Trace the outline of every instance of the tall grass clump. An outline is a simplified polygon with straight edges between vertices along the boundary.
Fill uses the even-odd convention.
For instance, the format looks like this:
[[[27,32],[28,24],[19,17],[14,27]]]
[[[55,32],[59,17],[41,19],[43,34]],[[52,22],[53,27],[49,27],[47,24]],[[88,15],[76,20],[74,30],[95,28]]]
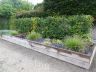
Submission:
[[[72,36],[74,37],[67,37],[64,41],[64,45],[70,50],[77,51],[78,52],[84,49],[85,45],[85,43],[83,39],[81,37],[77,36]]]
[[[42,35],[34,31],[33,31],[27,35],[26,38],[30,40],[36,40],[42,38]]]

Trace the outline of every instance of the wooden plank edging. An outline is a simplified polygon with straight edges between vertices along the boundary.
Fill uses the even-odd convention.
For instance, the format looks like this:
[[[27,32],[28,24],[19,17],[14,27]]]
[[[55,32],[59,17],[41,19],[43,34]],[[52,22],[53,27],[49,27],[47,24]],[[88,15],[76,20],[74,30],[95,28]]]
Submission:
[[[18,40],[22,42],[25,41],[25,45],[20,44],[18,45],[21,45],[25,47],[30,48],[34,50],[45,54],[56,58],[70,63],[84,68],[89,69],[91,65],[93,59],[96,51],[96,46],[93,51],[92,56],[87,56],[86,54],[82,54],[77,52],[66,50],[61,48],[59,49],[49,46],[44,45],[33,41],[31,41],[33,45],[34,44],[40,46],[45,47],[44,51],[45,49],[45,52],[41,50],[43,50],[43,49],[39,47],[34,47],[36,48],[31,47],[29,43],[30,40],[28,40],[16,37],[12,36],[9,36],[3,35],[1,38],[10,42],[15,43],[17,44],[18,44],[18,42]],[[72,57],[75,55],[79,56],[79,58]],[[16,40],[15,41],[14,39],[17,39],[17,42],[17,43],[16,42]],[[9,40],[12,39],[13,37],[13,39],[13,41]],[[47,48],[49,52],[46,51]]]

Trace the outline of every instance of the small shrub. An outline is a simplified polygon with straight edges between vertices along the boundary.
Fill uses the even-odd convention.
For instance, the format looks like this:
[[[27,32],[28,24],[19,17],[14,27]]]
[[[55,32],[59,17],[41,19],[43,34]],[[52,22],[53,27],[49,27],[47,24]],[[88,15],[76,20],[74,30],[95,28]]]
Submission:
[[[64,44],[68,49],[75,51],[77,51],[77,52],[83,49],[84,48],[84,44],[85,44],[82,38],[81,38],[77,36],[72,36],[74,37],[69,37],[65,39]]]
[[[83,34],[81,37],[85,39],[85,41],[90,42],[92,42],[92,37],[91,33],[87,33],[89,34]]]
[[[44,43],[42,44],[47,45],[51,45],[51,40],[49,39],[45,39]]]
[[[20,34],[16,31],[12,31],[11,30],[10,35],[14,35],[13,36]]]
[[[36,40],[42,38],[42,35],[36,32],[32,31],[32,32],[28,34],[26,38],[30,40]]]
[[[86,34],[85,34],[81,36],[84,40],[86,43],[86,45],[87,47],[93,44],[92,39],[92,34],[90,33]]]
[[[63,42],[61,40],[57,39],[53,39],[52,42],[54,44],[63,44]]]

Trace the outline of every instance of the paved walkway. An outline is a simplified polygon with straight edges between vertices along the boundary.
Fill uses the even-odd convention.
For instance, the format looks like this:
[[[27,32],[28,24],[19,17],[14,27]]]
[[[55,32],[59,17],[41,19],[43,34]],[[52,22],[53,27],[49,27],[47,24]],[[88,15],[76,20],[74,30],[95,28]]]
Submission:
[[[48,56],[34,51],[29,49],[27,49],[21,46],[19,46],[15,44],[13,44],[3,40],[0,40],[0,72],[96,72],[96,54],[92,64],[91,68],[88,70],[84,69],[68,63],[62,61]]]
[[[96,24],[93,28],[92,33],[92,37],[95,43],[96,41]]]

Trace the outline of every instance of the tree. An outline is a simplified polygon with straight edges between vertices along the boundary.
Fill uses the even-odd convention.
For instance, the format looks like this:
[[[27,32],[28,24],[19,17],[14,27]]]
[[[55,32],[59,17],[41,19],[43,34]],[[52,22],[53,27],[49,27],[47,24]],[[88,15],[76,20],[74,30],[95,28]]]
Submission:
[[[17,9],[17,11],[20,10],[32,10],[33,9],[33,5],[32,4],[25,1],[19,0],[10,0],[12,3],[13,7]]]
[[[37,4],[34,8],[34,10],[41,11],[45,10],[44,9],[44,7],[43,3],[41,3]]]
[[[72,15],[81,14],[85,14],[96,15],[96,0],[44,0],[44,10],[49,14],[54,14],[55,13],[61,15],[65,15],[63,14],[68,15]]]
[[[6,17],[7,18],[11,16],[12,14],[14,9],[13,9],[12,5],[8,4],[1,4],[0,7],[0,16]]]
[[[12,7],[18,11],[25,10],[32,10],[33,9],[33,5],[32,4],[27,2],[23,0],[2,0],[1,3],[2,4],[8,4],[12,5]]]

